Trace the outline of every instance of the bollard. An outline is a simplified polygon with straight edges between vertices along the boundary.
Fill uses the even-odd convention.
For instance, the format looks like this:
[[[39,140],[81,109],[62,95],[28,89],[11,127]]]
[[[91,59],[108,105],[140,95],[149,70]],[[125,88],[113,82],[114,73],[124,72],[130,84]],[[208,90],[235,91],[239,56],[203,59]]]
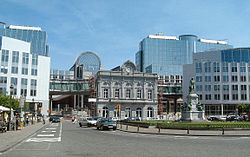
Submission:
[[[187,129],[187,134],[189,134],[189,126]]]
[[[222,135],[224,135],[224,127],[222,127]]]
[[[137,127],[137,132],[139,132],[139,124]]]
[[[128,130],[128,123],[126,126],[126,130]]]
[[[160,126],[158,126],[158,133],[160,133]]]
[[[120,122],[120,129],[122,129],[122,124]]]

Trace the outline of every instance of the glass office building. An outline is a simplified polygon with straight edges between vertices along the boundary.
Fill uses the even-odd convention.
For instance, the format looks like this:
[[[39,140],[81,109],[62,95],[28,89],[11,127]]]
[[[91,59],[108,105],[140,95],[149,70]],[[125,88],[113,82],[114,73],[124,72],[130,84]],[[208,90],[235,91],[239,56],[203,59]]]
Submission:
[[[150,35],[146,38],[141,41],[139,46],[139,50],[136,54],[136,65],[139,71],[144,72],[156,73],[161,76],[180,75],[183,73],[182,68],[182,64],[191,64],[193,59],[193,53],[202,52],[204,51],[226,49],[233,47],[224,41],[220,41],[203,39],[198,39],[198,37],[194,35],[182,35],[178,38],[174,36],[162,36],[164,35],[159,33],[155,35]]]
[[[39,27],[21,26],[17,26],[11,25],[7,27],[6,27],[5,23],[1,22],[0,23],[0,36],[4,36],[20,40],[31,43],[31,48],[30,52],[33,54],[36,54],[44,56],[49,56],[49,48],[47,44],[47,35],[45,31],[41,31],[43,30]]]
[[[183,78],[183,97],[185,100],[188,93],[189,82],[192,77],[195,78],[195,88],[196,92],[199,96],[200,103],[206,106],[205,107],[206,115],[223,115],[234,114],[236,111],[236,105],[242,103],[249,104],[250,100],[250,48],[234,48],[236,49],[219,50],[215,51],[205,52],[194,54],[193,64],[188,64],[183,67],[184,71]]]

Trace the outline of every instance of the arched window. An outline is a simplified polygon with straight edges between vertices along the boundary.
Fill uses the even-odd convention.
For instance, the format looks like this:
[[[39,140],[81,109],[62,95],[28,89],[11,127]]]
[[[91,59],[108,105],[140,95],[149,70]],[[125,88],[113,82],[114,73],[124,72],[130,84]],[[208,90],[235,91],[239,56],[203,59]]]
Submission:
[[[120,117],[120,113],[118,107],[116,106],[114,110],[114,117],[118,117],[116,118]]]
[[[109,114],[109,111],[107,107],[103,107],[103,111],[102,114],[103,112],[102,116],[106,118],[108,118]]]
[[[153,116],[153,108],[152,107],[148,107],[147,112],[147,117],[148,117],[152,118]]]
[[[127,107],[125,110],[125,116],[126,118],[131,117],[131,109]]]
[[[136,117],[142,117],[142,109],[141,108],[137,108],[136,111]]]

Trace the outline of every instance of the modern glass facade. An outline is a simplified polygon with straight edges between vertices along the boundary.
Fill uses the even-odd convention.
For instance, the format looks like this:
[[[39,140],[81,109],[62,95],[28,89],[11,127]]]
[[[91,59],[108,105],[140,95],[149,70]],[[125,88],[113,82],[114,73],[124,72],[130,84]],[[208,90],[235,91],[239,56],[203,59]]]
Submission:
[[[47,44],[47,36],[46,32],[39,29],[31,29],[34,28],[38,28],[36,27],[28,27],[24,26],[10,27],[5,27],[6,24],[0,23],[1,25],[5,25],[4,26],[0,27],[0,36],[5,36],[20,40],[28,42],[32,43],[31,44],[31,48],[30,52],[34,54],[38,54],[44,56],[49,56],[49,48]]]
[[[193,59],[193,53],[213,50],[228,49],[233,47],[222,41],[206,40],[199,39],[194,35],[183,35],[179,36],[179,39],[172,37],[157,35],[153,36],[151,35],[141,41],[139,50],[136,54],[136,65],[138,69],[142,72],[147,72],[156,73],[161,76],[180,75],[183,73],[182,68],[182,64],[191,64]]]

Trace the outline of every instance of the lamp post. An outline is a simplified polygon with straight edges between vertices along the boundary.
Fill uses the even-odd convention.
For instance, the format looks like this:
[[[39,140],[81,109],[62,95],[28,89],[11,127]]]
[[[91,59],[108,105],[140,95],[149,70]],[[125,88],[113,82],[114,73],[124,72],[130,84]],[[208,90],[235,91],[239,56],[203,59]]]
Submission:
[[[21,96],[20,105],[20,111],[21,109],[20,113],[21,111],[20,116],[21,114],[20,118],[21,120],[21,124],[20,125],[22,131],[24,123],[24,119],[23,115],[24,117],[22,109],[24,106],[25,96],[23,95]]]
[[[8,129],[10,132],[11,128],[11,106],[10,109],[8,119]],[[14,88],[12,84],[11,83],[10,90],[10,107],[11,105],[11,101],[12,97],[13,89]]]

